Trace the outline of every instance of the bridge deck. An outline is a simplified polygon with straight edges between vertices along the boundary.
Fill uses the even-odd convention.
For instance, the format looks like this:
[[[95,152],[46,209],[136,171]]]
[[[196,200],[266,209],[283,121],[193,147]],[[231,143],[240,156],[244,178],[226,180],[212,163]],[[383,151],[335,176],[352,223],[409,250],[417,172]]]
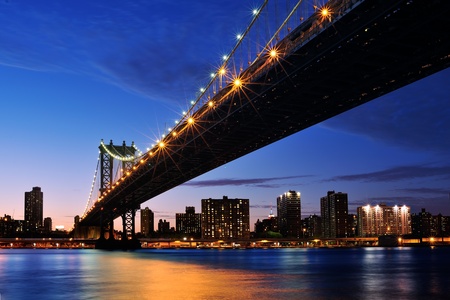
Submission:
[[[332,24],[318,21],[319,16],[313,16],[279,43],[277,47],[281,52],[285,52],[279,61],[256,62],[243,73],[244,88],[228,86],[215,96],[213,107],[207,104],[193,114],[194,124],[182,124],[186,128],[175,137],[166,137],[165,146],[146,155],[133,173],[128,176],[82,219],[82,225],[100,224],[102,210],[111,211],[115,217],[119,216],[124,208],[137,207],[142,203],[172,188],[224,164],[281,139],[448,67],[450,62],[450,41],[447,29],[449,25],[450,1],[375,1],[368,0],[344,7],[349,1],[330,1],[331,9],[335,14],[332,18]],[[344,13],[338,13],[338,8],[347,9]]]

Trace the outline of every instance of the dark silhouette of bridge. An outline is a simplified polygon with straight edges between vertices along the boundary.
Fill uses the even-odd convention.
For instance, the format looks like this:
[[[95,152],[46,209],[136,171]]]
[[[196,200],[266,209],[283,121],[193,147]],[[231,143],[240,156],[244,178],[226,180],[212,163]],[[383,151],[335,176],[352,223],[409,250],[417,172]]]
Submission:
[[[336,0],[327,2],[328,14],[318,11],[264,53],[211,98],[190,111],[175,128],[156,145],[129,166],[123,177],[116,182],[103,187],[101,196],[77,224],[77,228],[96,226],[102,228],[101,239],[105,231],[112,233],[113,220],[122,215],[124,227],[124,239],[134,238],[134,212],[144,202],[193,178],[297,132],[351,109],[448,67],[450,62],[449,16],[450,1],[384,0],[345,1]]]

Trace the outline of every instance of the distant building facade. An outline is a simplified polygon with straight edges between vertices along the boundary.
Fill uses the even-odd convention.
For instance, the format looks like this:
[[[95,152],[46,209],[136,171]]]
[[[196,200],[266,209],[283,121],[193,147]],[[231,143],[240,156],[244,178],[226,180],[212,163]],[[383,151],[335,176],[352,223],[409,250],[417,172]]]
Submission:
[[[141,227],[141,234],[145,237],[149,237],[154,231],[154,213],[147,206],[145,209],[141,209],[140,211]]]
[[[444,216],[441,214],[437,214],[439,215],[435,216],[436,223],[437,229],[437,236],[446,237],[450,236],[450,216]]]
[[[347,236],[349,237],[353,237],[357,236],[358,226],[358,222],[357,215],[355,214],[348,214],[347,226],[348,226],[347,232]]]
[[[17,232],[19,228],[18,221],[16,221],[9,215],[4,214],[6,215],[3,215],[5,216],[0,218],[0,237],[15,237],[16,233]]]
[[[320,202],[321,209],[322,229],[322,236],[326,238],[347,237],[348,235],[348,197],[347,193],[338,192],[332,191],[328,191],[327,196],[321,197]]]
[[[424,209],[426,208],[422,208],[421,212],[411,215],[411,220],[412,234],[417,237],[430,237],[437,236],[437,226],[436,221],[432,214]]]
[[[299,192],[291,190],[277,197],[277,204],[278,224],[280,232],[283,236],[288,237],[300,238],[302,235],[301,204],[301,196]]]
[[[239,199],[241,198],[229,199],[226,195],[221,199],[201,199],[201,226],[202,238],[207,239],[246,239],[250,238],[250,227],[249,204],[249,199]]]
[[[412,234],[416,237],[446,237],[450,236],[450,227],[449,216],[444,216],[440,214],[434,216],[429,212],[426,211],[425,208],[422,208],[421,212],[417,213],[411,215],[411,220]]]
[[[385,204],[374,205],[376,206],[365,205],[357,208],[358,224],[358,235],[362,237],[378,236],[383,235],[403,235],[412,233],[411,224],[411,220],[410,207],[405,205],[401,206],[388,206]]]
[[[201,213],[195,213],[195,207],[187,206],[184,213],[176,213],[176,231],[179,233],[186,234],[193,237],[201,237]]]
[[[269,214],[267,219],[264,219],[261,221],[258,219],[255,224],[254,230],[256,238],[257,237],[270,237],[270,233],[277,233],[279,232],[278,225],[278,218],[273,215],[272,210],[271,210],[270,214]]]
[[[169,222],[165,220],[160,219],[158,223],[158,233],[163,234],[171,233],[170,232],[170,222]]]
[[[304,237],[309,237],[320,238],[322,235],[322,220],[320,216],[314,214],[305,219],[305,228],[304,233],[305,231]]]
[[[43,228],[43,232],[47,234],[51,233],[52,231],[52,219],[50,217],[46,217],[44,220]]]
[[[39,228],[43,226],[43,193],[40,187],[33,187],[31,192],[25,192],[25,209],[24,218],[25,228],[26,232],[37,232]]]

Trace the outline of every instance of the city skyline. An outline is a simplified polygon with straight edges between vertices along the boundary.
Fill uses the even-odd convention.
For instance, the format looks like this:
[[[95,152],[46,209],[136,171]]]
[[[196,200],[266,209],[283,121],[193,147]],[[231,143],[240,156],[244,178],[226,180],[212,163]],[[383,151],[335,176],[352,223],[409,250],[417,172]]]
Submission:
[[[6,47],[0,49],[0,72],[3,82],[0,97],[6,113],[2,116],[0,138],[5,146],[0,150],[5,170],[1,176],[0,212],[23,220],[23,193],[38,185],[45,194],[44,217],[51,217],[54,225],[63,225],[70,230],[74,216],[82,214],[88,198],[101,139],[119,144],[133,141],[143,151],[178,117],[224,53],[232,49],[234,34],[246,26],[250,19],[252,3],[236,1],[215,3],[205,2],[176,4],[116,3],[114,8],[102,1],[80,7],[50,3],[46,6],[11,1],[0,4],[0,15],[7,31],[0,33],[0,40]],[[184,211],[185,206],[198,206],[203,198],[240,197],[250,199],[251,227],[259,219],[265,218],[279,195],[291,189],[302,193],[302,215],[320,214],[320,199],[330,190],[349,193],[349,211],[356,211],[357,206],[380,203],[408,205],[417,213],[423,207],[435,214],[450,215],[450,167],[448,163],[450,142],[447,137],[450,127],[449,83],[450,73],[448,69],[291,136],[205,174],[142,204],[141,208],[148,206],[155,214],[155,219],[165,219],[174,223],[175,213]]]

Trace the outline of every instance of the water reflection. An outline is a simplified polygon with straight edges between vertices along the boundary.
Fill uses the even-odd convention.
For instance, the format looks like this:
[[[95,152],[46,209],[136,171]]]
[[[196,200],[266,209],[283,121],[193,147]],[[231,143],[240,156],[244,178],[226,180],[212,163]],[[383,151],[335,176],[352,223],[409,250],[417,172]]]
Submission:
[[[166,261],[130,254],[126,255],[114,253],[110,253],[100,257],[96,266],[90,271],[94,273],[104,273],[99,283],[99,278],[95,279],[97,286],[96,295],[90,294],[90,296],[106,297],[112,299],[217,299],[254,299],[261,293],[268,292],[262,283],[266,280],[268,274],[258,274],[254,272],[218,269],[189,263]],[[88,280],[87,284],[93,284]]]
[[[444,298],[450,290],[450,279],[447,274],[450,267],[450,248],[440,249],[363,248],[359,249],[288,249],[254,250],[146,250],[131,252],[113,252],[94,250],[0,250],[0,288],[1,300],[30,298],[41,299],[256,299],[375,299],[391,297],[396,298]]]

